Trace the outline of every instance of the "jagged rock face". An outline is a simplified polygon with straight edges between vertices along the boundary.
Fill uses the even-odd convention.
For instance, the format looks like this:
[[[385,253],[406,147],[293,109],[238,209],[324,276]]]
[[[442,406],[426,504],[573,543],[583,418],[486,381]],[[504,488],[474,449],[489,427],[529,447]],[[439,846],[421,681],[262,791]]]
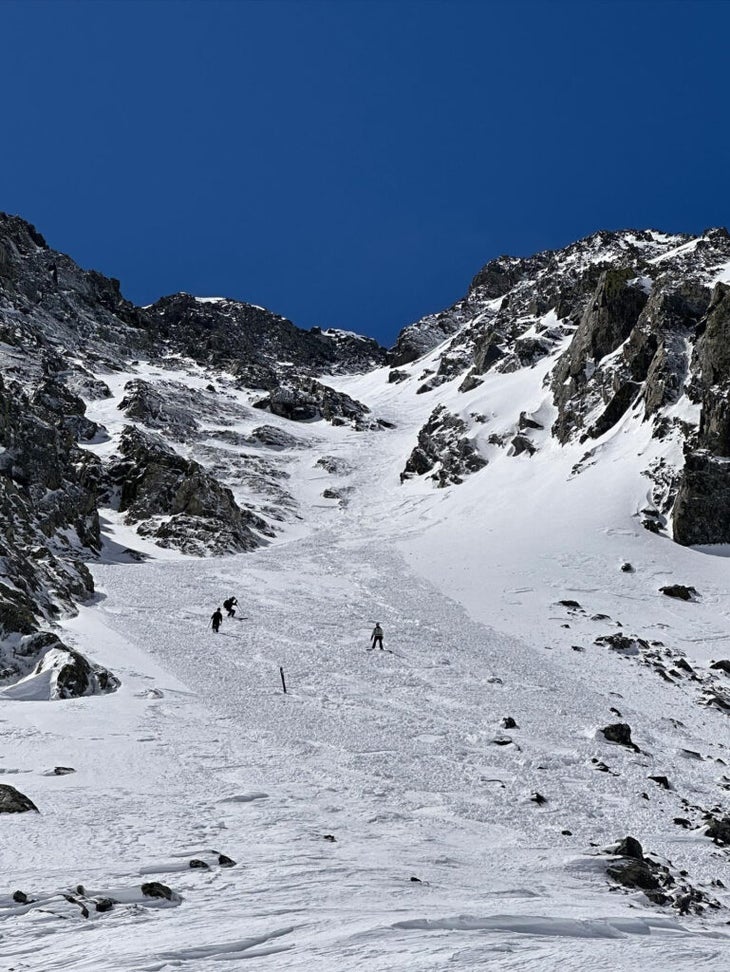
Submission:
[[[638,385],[630,380],[617,386],[615,381],[599,382],[596,370],[600,361],[616,349],[630,335],[647,300],[647,295],[641,288],[628,282],[630,270],[609,270],[602,274],[593,298],[583,316],[569,348],[558,362],[553,375],[554,400],[560,411],[553,431],[561,441],[567,440],[577,428],[584,426],[585,417],[593,402],[593,396],[598,392],[609,398],[606,407],[609,416],[599,418],[594,426],[588,430],[588,435],[598,437],[619,419],[639,390]],[[590,381],[590,392],[586,394],[585,389]]]
[[[366,371],[385,363],[386,353],[374,340],[343,331],[315,329],[304,331],[285,318],[251,304],[221,299],[203,300],[184,294],[179,294],[161,299],[148,310],[148,329],[157,344],[168,342],[178,351],[200,362],[208,362],[253,379],[252,388],[259,382],[270,385],[274,376],[282,371],[282,362],[290,362],[294,372],[314,375],[327,371],[351,372]],[[260,369],[258,374],[250,372],[253,363]]]
[[[94,458],[76,448],[73,436],[62,422],[53,423],[53,412],[45,398],[48,387],[41,385],[42,394],[30,400],[21,387],[0,378],[0,517],[2,524],[0,551],[4,575],[12,579],[12,584],[0,583],[0,639],[15,633],[27,635],[37,630],[37,618],[52,619],[62,610],[71,610],[75,600],[87,597],[93,590],[93,583],[83,560],[99,550],[100,538],[97,508],[99,467]],[[11,677],[19,672],[11,656],[0,648],[0,677]]]
[[[452,337],[432,356],[416,391],[427,394],[452,381],[465,396],[479,388],[490,372],[508,373],[550,362],[544,381],[557,413],[549,432],[562,444],[602,439],[618,429],[625,416],[651,423],[653,437],[667,441],[667,455],[649,460],[645,472],[651,484],[642,525],[656,532],[671,531],[680,543],[730,542],[730,488],[723,459],[730,456],[730,287],[720,282],[730,271],[730,234],[719,228],[695,237],[631,231],[598,233],[567,248],[520,261],[501,258],[476,275],[467,297],[439,315],[432,315],[402,331],[390,361],[407,369],[394,372],[394,380],[403,381],[418,374],[406,368],[408,361]],[[509,447],[508,456],[533,455],[537,447],[531,432],[516,422],[512,430],[487,435],[487,443]],[[412,455],[408,474],[431,470],[435,454],[427,461],[419,448]],[[591,450],[572,468],[575,476],[593,460]],[[467,432],[479,430],[467,421]]]
[[[239,508],[230,490],[224,487],[197,462],[186,459],[175,452],[159,436],[126,426],[119,444],[119,458],[110,462],[108,469],[109,480],[119,489],[118,507],[129,523],[135,523],[140,534],[154,539],[159,545],[177,548],[186,553],[198,554],[236,552],[254,549],[265,542],[262,535],[272,535],[272,531],[261,517]]]
[[[730,542],[730,287],[719,283],[714,290],[706,316],[699,326],[702,333],[696,345],[692,363],[696,376],[689,389],[690,395],[701,403],[700,419],[696,438],[690,439],[673,513],[673,530],[676,541],[686,545]]]
[[[466,425],[462,419],[446,410],[444,406],[439,406],[434,410],[425,426],[419,432],[417,445],[411,454],[401,475],[401,481],[416,475],[429,474],[439,487],[462,482],[464,477],[484,467],[487,463],[466,436]]]

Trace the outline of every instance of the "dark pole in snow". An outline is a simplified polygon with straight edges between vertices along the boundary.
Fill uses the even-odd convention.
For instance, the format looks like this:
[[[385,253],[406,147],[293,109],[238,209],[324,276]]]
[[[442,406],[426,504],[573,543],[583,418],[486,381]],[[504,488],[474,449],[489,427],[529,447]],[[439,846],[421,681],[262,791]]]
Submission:
[[[285,678],[284,674],[283,667],[280,666],[280,670],[279,668],[280,673],[283,690],[284,694],[288,693],[287,692]]]

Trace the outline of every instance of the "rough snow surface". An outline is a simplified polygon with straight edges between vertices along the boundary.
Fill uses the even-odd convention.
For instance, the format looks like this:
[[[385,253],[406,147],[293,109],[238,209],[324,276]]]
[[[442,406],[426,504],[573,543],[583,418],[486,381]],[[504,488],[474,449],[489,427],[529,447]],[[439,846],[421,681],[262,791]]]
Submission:
[[[292,429],[311,444],[287,453],[289,481],[300,515],[270,547],[239,557],[191,559],[146,545],[111,512],[104,561],[93,566],[98,598],[65,625],[64,638],[123,679],[117,694],[62,702],[3,700],[0,774],[33,800],[41,812],[0,816],[5,882],[0,898],[0,968],[19,970],[288,970],[544,970],[725,969],[730,955],[727,910],[685,917],[652,906],[641,892],[610,891],[601,849],[630,834],[707,889],[718,878],[729,884],[727,852],[711,844],[694,813],[692,830],[675,826],[680,796],[699,806],[727,805],[728,714],[698,705],[698,689],[691,680],[667,682],[631,657],[595,644],[595,637],[619,631],[662,642],[704,672],[712,658],[730,657],[730,560],[679,547],[640,528],[637,515],[646,498],[640,470],[663,449],[632,413],[592,448],[603,460],[594,467],[581,446],[561,448],[547,437],[535,457],[510,457],[489,445],[488,434],[510,428],[523,408],[549,419],[551,406],[541,380],[551,362],[537,368],[488,378],[468,396],[446,386],[440,399],[464,417],[478,409],[487,419],[474,435],[490,465],[458,487],[436,491],[425,479],[399,484],[399,471],[433,405],[429,395],[414,396],[412,382],[389,386],[385,370],[338,383],[397,428],[361,433],[320,423]],[[106,424],[111,438],[90,448],[110,450],[125,418],[115,409],[127,376],[109,382],[115,398],[90,404],[89,417]],[[630,722],[639,753],[607,742],[598,730],[612,721]],[[239,599],[239,615],[212,634],[210,613],[230,593]],[[693,584],[703,595],[697,603],[672,602],[657,590],[674,581]],[[109,911],[80,916],[78,885],[85,901],[109,896],[118,903]],[[172,901],[143,896],[141,884],[160,880],[176,894]],[[367,651],[375,620],[384,625],[386,651]],[[347,507],[321,496],[327,486],[351,487]],[[338,475],[314,465],[323,454],[345,460]],[[154,557],[139,564],[123,553],[129,545]],[[715,884],[711,892],[727,909],[729,893]],[[239,423],[244,434],[262,421],[258,414]],[[667,774],[670,792],[647,778]],[[27,893],[30,904],[12,902],[15,889]],[[220,867],[221,853],[237,865]]]

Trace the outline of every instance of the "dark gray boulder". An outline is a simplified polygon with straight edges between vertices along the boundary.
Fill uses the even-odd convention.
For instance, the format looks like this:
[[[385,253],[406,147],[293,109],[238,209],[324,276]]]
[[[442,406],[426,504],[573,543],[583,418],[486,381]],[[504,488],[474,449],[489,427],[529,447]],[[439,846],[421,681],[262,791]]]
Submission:
[[[660,592],[668,597],[685,601],[691,601],[699,597],[698,591],[693,587],[680,584],[673,584],[661,587]]]
[[[709,823],[706,830],[706,835],[719,844],[726,845],[730,845],[730,815],[722,818],[712,818]]]
[[[640,752],[639,747],[632,741],[631,734],[631,730],[630,725],[623,723],[609,725],[601,729],[602,733],[607,740],[634,750]]]
[[[612,849],[609,852],[616,855],[635,859],[640,861],[644,859],[643,849],[641,843],[636,839],[631,836],[626,836]]]
[[[629,889],[656,890],[661,887],[660,883],[649,864],[645,861],[639,860],[631,860],[607,866],[607,872],[618,884]]]
[[[160,882],[154,881],[141,884],[141,892],[145,897],[156,898],[172,901],[180,901],[180,896],[166,885]]]
[[[0,784],[0,813],[21,813],[31,811],[39,812],[33,801],[12,786],[5,784]]]

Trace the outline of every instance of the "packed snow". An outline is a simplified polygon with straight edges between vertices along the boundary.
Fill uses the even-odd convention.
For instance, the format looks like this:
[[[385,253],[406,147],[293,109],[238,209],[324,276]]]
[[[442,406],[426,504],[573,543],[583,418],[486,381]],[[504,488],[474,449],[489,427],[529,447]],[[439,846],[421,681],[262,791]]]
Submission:
[[[0,902],[0,969],[161,972],[168,969],[355,970],[542,970],[725,969],[730,958],[728,853],[707,838],[695,812],[688,830],[674,824],[682,798],[700,807],[727,807],[730,752],[727,712],[699,705],[700,687],[691,680],[666,681],[636,657],[596,644],[595,638],[619,632],[663,645],[701,671],[730,653],[730,559],[721,551],[685,549],[641,528],[638,515],[648,490],[640,472],[673,443],[661,443],[633,412],[592,446],[559,446],[546,434],[537,455],[510,457],[487,442],[526,409],[550,422],[552,404],[542,382],[555,356],[535,368],[487,376],[484,385],[465,395],[443,385],[436,399],[464,417],[479,411],[488,418],[473,434],[489,465],[459,486],[436,490],[425,477],[400,484],[399,474],[436,394],[415,395],[416,377],[430,359],[406,367],[414,379],[389,385],[386,371],[329,380],[396,428],[361,432],[320,422],[296,425],[268,414],[265,422],[294,432],[308,447],[282,451],[297,512],[268,547],[236,557],[195,559],[157,548],[108,510],[104,558],[92,567],[98,595],[62,626],[64,639],[123,681],[115,694],[53,703],[3,699],[0,776],[30,796],[41,813],[7,814],[0,819],[6,879]],[[610,890],[603,849],[629,834],[715,897],[723,908],[685,917],[651,904],[640,891]],[[126,419],[117,409],[126,379],[179,380],[203,389],[212,375],[191,365],[178,372],[140,364],[133,375],[105,376],[114,398],[89,403],[89,417],[105,425],[110,437],[88,447],[108,455]],[[616,721],[630,723],[639,752],[606,741],[599,728]],[[213,634],[209,615],[231,593],[239,599],[238,615]],[[662,584],[694,584],[702,597],[682,603],[659,594]],[[217,375],[217,386],[247,410],[252,397]],[[153,879],[171,888],[171,899],[146,896],[140,886]],[[383,624],[386,650],[367,650],[374,622]],[[109,898],[115,907],[83,916],[82,903]],[[327,486],[349,487],[346,504],[321,496]],[[253,412],[233,427],[247,435],[263,418]],[[315,464],[324,454],[342,461],[332,473]],[[662,774],[672,783],[667,791],[648,778]]]

